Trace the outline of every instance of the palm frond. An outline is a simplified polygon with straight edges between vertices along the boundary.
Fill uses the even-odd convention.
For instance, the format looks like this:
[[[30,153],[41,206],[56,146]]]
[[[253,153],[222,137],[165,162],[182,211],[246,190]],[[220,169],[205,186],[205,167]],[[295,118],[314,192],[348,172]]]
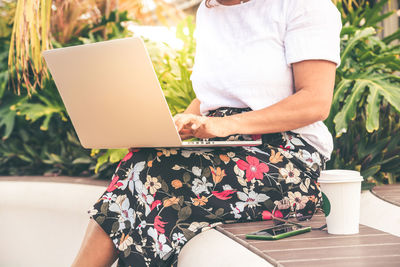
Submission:
[[[168,25],[175,24],[184,17],[183,12],[177,9],[174,5],[163,0],[156,0],[150,1],[154,3],[153,7],[146,5],[149,1],[139,0],[18,0],[16,9],[9,53],[9,62],[8,62],[10,77],[12,82],[17,81],[12,85],[19,95],[22,89],[26,89],[29,95],[42,85],[42,79],[48,75],[46,67],[41,56],[41,52],[51,47],[51,38],[62,45],[68,44],[73,37],[79,36],[86,26],[97,22],[103,17],[108,18],[112,11],[127,11],[136,22],[143,24],[164,24]],[[107,25],[103,25],[101,29],[95,29],[104,31],[104,40],[107,36]]]
[[[35,90],[37,86],[41,84],[41,78],[47,75],[47,72],[41,56],[42,51],[47,49],[51,46],[48,41],[49,37],[49,31],[50,25],[49,20],[51,8],[51,0],[19,0],[17,4],[10,46],[8,64],[11,81],[17,80],[16,90],[19,95],[21,92],[21,88],[26,87],[28,94]]]

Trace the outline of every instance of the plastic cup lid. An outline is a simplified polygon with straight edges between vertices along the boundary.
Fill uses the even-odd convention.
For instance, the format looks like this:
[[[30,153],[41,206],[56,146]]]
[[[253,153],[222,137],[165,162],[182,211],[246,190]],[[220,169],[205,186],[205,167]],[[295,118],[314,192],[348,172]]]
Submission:
[[[358,182],[363,181],[363,178],[358,171],[350,170],[335,169],[333,170],[327,170],[321,171],[321,174],[319,178],[318,177],[318,182],[325,183],[337,183],[354,182]]]

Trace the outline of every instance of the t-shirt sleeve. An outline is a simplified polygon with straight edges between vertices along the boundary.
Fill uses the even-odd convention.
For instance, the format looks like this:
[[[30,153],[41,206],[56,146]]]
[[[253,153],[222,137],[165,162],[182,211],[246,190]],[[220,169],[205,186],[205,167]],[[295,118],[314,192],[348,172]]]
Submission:
[[[289,66],[293,63],[313,59],[328,60],[340,65],[340,33],[342,26],[340,13],[331,0],[294,0],[289,1],[286,24],[286,32],[284,40],[286,61]]]

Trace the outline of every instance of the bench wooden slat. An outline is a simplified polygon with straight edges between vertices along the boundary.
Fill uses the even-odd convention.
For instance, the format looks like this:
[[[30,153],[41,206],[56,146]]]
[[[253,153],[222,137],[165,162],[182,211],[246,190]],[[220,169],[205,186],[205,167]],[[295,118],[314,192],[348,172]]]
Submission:
[[[400,206],[400,186],[399,184],[396,184],[392,185],[388,185],[376,186],[374,187],[370,190],[374,195],[383,200],[393,204],[397,206]]]
[[[383,255],[378,255],[366,256],[362,258],[353,258],[349,257],[345,258],[319,259],[309,259],[301,261],[281,261],[281,264],[288,267],[306,267],[313,266],[336,267],[338,266],[343,267],[374,267],[378,266],[391,267],[396,267],[400,266],[400,255],[391,255],[385,254]]]
[[[356,236],[352,238],[338,238],[316,239],[291,240],[288,238],[287,242],[276,242],[273,247],[269,243],[263,242],[257,243],[257,248],[263,251],[267,252],[279,250],[294,249],[298,249],[300,241],[302,246],[309,248],[331,247],[333,248],[337,247],[350,246],[362,245],[383,244],[388,244],[397,243],[397,245],[400,245],[400,238],[390,235],[384,235],[379,237],[375,236]]]
[[[305,249],[281,251],[269,252],[267,254],[274,259],[279,262],[289,260],[296,260],[301,261],[309,259],[325,259],[338,258],[336,259],[351,257],[357,258],[358,256],[360,259],[373,255],[377,255],[381,254],[388,255],[400,255],[400,244],[396,245],[384,244],[380,246],[357,246],[351,247],[351,246],[336,248]],[[303,244],[299,243],[299,248],[301,248]]]

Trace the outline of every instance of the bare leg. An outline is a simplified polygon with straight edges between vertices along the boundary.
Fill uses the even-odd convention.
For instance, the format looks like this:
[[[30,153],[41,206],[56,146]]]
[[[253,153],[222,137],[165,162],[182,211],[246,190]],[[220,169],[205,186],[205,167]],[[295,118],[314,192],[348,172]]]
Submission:
[[[103,267],[110,266],[114,263],[117,258],[117,250],[114,244],[110,238],[98,224],[97,222],[92,219],[90,219],[81,247],[71,267]]]

